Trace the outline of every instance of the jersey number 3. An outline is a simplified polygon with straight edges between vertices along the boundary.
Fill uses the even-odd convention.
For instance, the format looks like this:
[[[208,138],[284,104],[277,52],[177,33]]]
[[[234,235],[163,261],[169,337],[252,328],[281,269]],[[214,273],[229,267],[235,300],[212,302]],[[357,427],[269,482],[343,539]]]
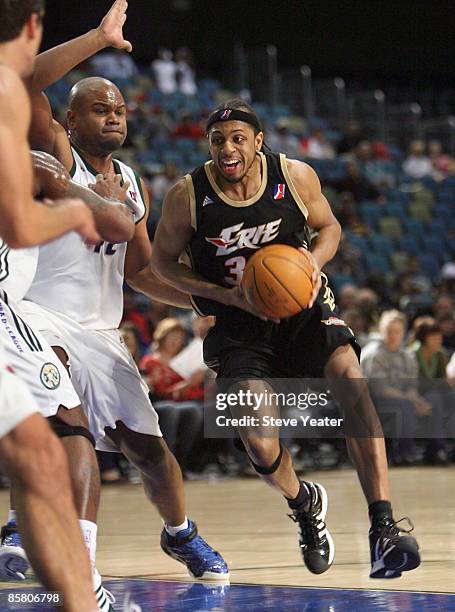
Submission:
[[[235,286],[239,285],[242,279],[246,263],[246,258],[242,256],[238,256],[229,259],[225,261],[225,265],[228,270],[228,274],[225,278],[225,281],[229,284]]]

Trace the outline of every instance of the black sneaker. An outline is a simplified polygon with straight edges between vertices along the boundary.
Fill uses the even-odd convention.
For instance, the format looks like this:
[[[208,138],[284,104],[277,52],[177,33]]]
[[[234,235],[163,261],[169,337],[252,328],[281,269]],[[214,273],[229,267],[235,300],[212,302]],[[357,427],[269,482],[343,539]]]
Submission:
[[[308,510],[295,510],[289,515],[292,520],[299,524],[300,536],[299,542],[304,562],[310,572],[317,574],[321,574],[326,571],[332,565],[334,557],[334,543],[324,521],[327,512],[328,504],[328,499],[327,494],[323,486],[317,483],[305,482],[310,492],[310,500]]]
[[[400,577],[402,572],[412,570],[416,568],[420,565],[420,560],[419,547],[416,539],[408,534],[413,531],[414,527],[408,516],[396,521],[386,517],[370,528],[369,535],[371,554],[371,567],[370,578],[385,578],[387,579]],[[411,528],[407,529],[398,526],[399,522],[407,520]]]

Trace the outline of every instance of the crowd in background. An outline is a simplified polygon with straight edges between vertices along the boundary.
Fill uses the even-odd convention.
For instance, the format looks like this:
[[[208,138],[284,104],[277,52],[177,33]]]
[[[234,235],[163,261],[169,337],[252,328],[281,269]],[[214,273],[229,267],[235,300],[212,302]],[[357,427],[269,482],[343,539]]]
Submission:
[[[272,110],[253,101],[264,124],[266,142],[272,150],[283,152],[289,157],[309,162],[318,173],[325,194],[344,230],[337,256],[324,268],[334,289],[341,318],[351,327],[363,349],[362,363],[365,375],[372,379],[372,393],[382,415],[388,442],[389,461],[396,466],[420,463],[445,464],[455,459],[454,391],[455,367],[455,213],[455,160],[443,150],[439,141],[423,142],[418,139],[400,146],[387,144],[376,139],[355,119],[348,122],[343,133],[316,119],[310,124],[284,107]],[[65,98],[72,83],[87,73],[103,75],[117,83],[126,96],[129,116],[129,136],[119,157],[136,168],[146,181],[151,201],[149,231],[152,239],[166,192],[181,175],[208,159],[204,125],[212,106],[234,95],[212,80],[197,81],[191,51],[162,49],[150,68],[139,70],[130,56],[114,51],[104,53],[51,89],[48,94],[60,120],[64,121]],[[229,440],[205,440],[203,433],[203,385],[214,375],[202,364],[202,340],[213,323],[212,318],[198,320],[189,312],[154,303],[126,287],[122,333],[149,388],[151,397],[159,414],[163,433],[188,478],[252,473],[246,461]],[[286,441],[300,470],[346,465],[347,460],[342,441],[294,439]],[[134,472],[114,455],[102,453],[101,462],[105,483],[135,477]]]

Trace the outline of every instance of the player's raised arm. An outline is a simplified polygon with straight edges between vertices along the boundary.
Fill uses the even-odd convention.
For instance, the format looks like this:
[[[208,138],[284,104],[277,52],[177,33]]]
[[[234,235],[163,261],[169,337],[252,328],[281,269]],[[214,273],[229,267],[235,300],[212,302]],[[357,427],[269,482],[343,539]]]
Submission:
[[[58,80],[80,63],[106,47],[112,47],[132,52],[132,44],[123,38],[123,27],[127,18],[126,12],[128,7],[128,0],[116,0],[112,5],[109,11],[104,17],[99,26],[83,35],[42,53],[37,57],[33,74],[29,82],[30,88],[35,91],[41,91]]]
[[[72,181],[68,172],[58,160],[46,153],[33,151],[32,156],[35,182],[37,191],[42,191],[45,196],[55,199],[69,197],[82,199],[92,211],[95,218],[96,227],[102,239],[113,244],[130,241],[133,236],[135,228],[132,212],[124,203],[129,184],[120,185],[120,177],[108,178],[97,176],[97,183],[90,189]]]
[[[51,209],[34,200],[32,196],[33,178],[28,148],[27,133],[30,120],[30,109],[27,94],[19,77],[11,70],[3,66],[0,70],[0,140],[2,144],[0,151],[0,183],[2,187],[0,195],[0,235],[12,247],[27,247],[52,240],[72,230],[77,231],[90,241],[95,242],[100,239],[96,232],[92,214],[81,200],[71,200]]]
[[[309,227],[317,231],[318,235],[313,241],[311,252],[304,250],[305,255],[310,259],[313,266],[313,284],[314,288],[309,307],[313,305],[321,286],[320,272],[324,265],[332,259],[337,251],[341,235],[341,227],[334,215],[326,198],[322,193],[319,179],[316,173],[308,164],[294,160],[287,160],[289,172],[293,183],[308,211],[307,223]]]

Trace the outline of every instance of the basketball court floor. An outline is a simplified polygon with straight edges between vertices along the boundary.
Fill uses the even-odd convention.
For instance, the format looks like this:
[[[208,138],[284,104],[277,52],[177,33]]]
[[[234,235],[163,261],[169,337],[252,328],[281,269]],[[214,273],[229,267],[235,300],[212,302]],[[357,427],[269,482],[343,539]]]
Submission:
[[[395,517],[409,516],[415,524],[415,533],[421,546],[423,562],[420,568],[392,581],[369,579],[368,520],[365,504],[353,470],[329,471],[305,474],[305,479],[320,481],[327,489],[329,496],[328,524],[334,537],[336,549],[334,566],[321,576],[311,575],[302,564],[298,547],[296,526],[286,516],[286,507],[283,500],[256,478],[215,481],[193,481],[186,484],[188,513],[198,524],[201,534],[223,554],[231,569],[231,582],[215,584],[195,582],[188,578],[185,568],[162,553],[159,546],[161,522],[146,500],[140,484],[103,487],[99,525],[98,568],[105,578],[105,585],[116,597],[115,610],[124,612],[229,610],[234,612],[250,610],[326,612],[377,610],[391,612],[455,610],[455,471],[454,467],[434,468],[393,468],[391,475]],[[32,589],[36,584],[31,577],[23,584],[0,582],[0,612],[14,610],[37,612],[44,607],[15,607],[7,603],[6,592],[17,591],[18,587]],[[0,491],[0,518],[6,517],[8,498],[6,491]]]

